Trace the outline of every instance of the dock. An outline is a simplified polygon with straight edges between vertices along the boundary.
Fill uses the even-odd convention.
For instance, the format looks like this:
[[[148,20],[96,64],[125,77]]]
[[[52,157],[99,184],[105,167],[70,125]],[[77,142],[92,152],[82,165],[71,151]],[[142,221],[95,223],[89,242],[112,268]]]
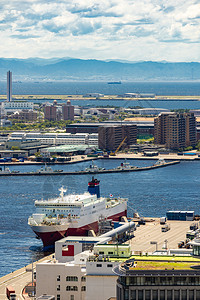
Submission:
[[[116,173],[124,173],[131,172],[146,171],[161,168],[173,165],[178,164],[181,162],[177,160],[176,161],[172,161],[166,162],[162,164],[155,164],[151,166],[141,167],[133,167],[135,166],[125,169],[116,169],[118,168],[112,169],[106,169],[91,171],[84,171],[64,172],[38,172],[25,172],[21,173],[21,172],[0,173],[0,176],[47,176],[70,175],[84,175],[97,174]]]

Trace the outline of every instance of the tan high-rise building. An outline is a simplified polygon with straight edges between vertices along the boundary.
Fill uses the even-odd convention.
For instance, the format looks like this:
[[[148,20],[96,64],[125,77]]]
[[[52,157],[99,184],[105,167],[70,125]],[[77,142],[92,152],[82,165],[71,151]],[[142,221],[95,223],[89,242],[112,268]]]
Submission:
[[[74,118],[74,107],[75,106],[71,105],[70,99],[69,101],[68,99],[67,104],[62,105],[62,114],[63,120],[72,120],[73,122]]]
[[[100,126],[98,129],[98,144],[100,149],[111,151],[115,151],[119,146],[122,141],[126,138],[123,145],[122,144],[122,148],[128,147],[133,144],[137,143],[137,125],[106,125],[104,126]]]
[[[57,120],[57,107],[52,105],[48,105],[44,107],[44,118],[50,121],[54,121]]]
[[[173,112],[169,113],[161,113],[154,121],[154,144],[161,144],[165,145],[168,149],[177,149],[184,148],[190,146],[194,147],[196,143],[196,120],[193,113],[178,113]]]

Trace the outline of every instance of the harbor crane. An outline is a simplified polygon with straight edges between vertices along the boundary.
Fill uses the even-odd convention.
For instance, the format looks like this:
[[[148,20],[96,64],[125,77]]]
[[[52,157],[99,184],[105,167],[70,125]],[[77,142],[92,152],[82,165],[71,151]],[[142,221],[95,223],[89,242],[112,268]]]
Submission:
[[[115,156],[122,146],[126,140],[127,139],[127,135],[122,141],[115,151],[110,153],[111,156]]]

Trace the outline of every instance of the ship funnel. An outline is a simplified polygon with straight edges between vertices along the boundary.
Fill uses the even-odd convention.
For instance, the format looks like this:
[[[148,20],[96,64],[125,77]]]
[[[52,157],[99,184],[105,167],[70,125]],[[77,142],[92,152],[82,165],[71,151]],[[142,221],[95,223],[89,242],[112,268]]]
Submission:
[[[88,191],[91,195],[95,195],[96,193],[98,199],[99,197],[100,199],[100,190],[99,183],[100,181],[96,179],[95,180],[93,176],[92,179],[88,184]]]

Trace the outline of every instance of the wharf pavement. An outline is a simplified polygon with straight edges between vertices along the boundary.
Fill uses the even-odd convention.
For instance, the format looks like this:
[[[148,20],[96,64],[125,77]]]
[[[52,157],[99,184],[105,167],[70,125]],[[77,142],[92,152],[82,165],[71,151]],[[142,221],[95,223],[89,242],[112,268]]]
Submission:
[[[7,299],[6,294],[6,288],[9,284],[10,285],[14,288],[16,293],[17,299],[18,300],[25,299],[22,295],[23,290],[25,286],[27,286],[31,281],[32,283],[32,264],[30,264],[26,266],[13,272],[6,275],[0,278],[0,300],[5,300]],[[50,259],[51,259],[53,254],[50,255],[45,257],[33,263],[33,270],[35,270],[36,264],[45,260]],[[28,298],[26,297],[26,299],[30,299]]]
[[[153,222],[148,222],[144,225],[140,225],[134,232],[135,237],[128,242],[131,246],[131,250],[137,253],[142,252],[144,253],[149,252],[153,252],[157,249],[155,244],[150,244],[151,241],[157,242],[157,246],[158,250],[163,250],[164,241],[167,240],[167,249],[178,249],[178,242],[186,240],[186,232],[190,230],[190,225],[193,223],[199,223],[196,221],[167,221],[166,224],[170,224],[170,230],[166,232],[161,232],[161,227],[164,225],[160,225],[160,219],[156,218],[152,218]]]

